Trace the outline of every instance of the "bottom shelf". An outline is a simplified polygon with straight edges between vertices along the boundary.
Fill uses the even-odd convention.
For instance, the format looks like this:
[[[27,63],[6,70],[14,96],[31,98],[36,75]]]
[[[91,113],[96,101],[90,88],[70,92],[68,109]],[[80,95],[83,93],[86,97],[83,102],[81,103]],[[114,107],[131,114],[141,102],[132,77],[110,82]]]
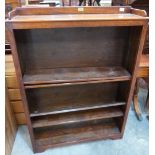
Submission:
[[[120,130],[119,129],[114,119],[103,119],[105,120],[101,120],[92,122],[73,124],[75,125],[64,126],[61,128],[52,127],[40,128],[34,129],[35,140],[36,144],[36,150],[40,151],[48,148],[49,147],[53,147],[82,142],[90,141],[100,139],[112,139],[121,138]]]

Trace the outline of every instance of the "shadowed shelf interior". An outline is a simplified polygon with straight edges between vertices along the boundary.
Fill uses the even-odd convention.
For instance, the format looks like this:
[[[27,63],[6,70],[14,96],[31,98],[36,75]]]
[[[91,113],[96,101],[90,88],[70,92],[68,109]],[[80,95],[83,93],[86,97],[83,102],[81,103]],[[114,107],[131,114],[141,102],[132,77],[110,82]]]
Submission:
[[[41,152],[48,148],[70,144],[108,138],[113,139],[121,138],[123,135],[127,117],[133,92],[137,69],[137,66],[144,42],[146,33],[148,19],[144,10],[137,10],[130,7],[84,7],[80,10],[78,7],[42,8],[24,8],[18,8],[10,13],[9,20],[6,21],[6,25],[9,31],[11,46],[17,74],[20,84],[20,88],[24,104],[25,113],[27,118],[27,122],[34,152]]]

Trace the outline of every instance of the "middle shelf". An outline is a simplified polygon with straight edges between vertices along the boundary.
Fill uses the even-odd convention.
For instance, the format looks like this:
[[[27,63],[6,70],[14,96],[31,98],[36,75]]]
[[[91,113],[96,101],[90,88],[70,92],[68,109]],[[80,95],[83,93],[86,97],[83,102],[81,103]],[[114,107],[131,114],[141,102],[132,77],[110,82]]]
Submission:
[[[29,71],[29,72],[24,74],[23,79],[23,83],[24,81],[25,88],[30,88],[41,87],[41,85],[45,84],[62,85],[66,83],[67,84],[81,84],[94,82],[98,83],[102,82],[121,81],[125,81],[130,80],[131,76],[129,72],[124,68],[120,66],[116,66],[118,67],[92,67],[70,68],[66,68],[46,69],[42,69],[33,71]]]
[[[127,103],[123,102],[118,102],[114,101],[110,103],[107,103],[101,102],[94,104],[96,103],[76,104],[70,103],[63,105],[65,104],[57,104],[57,107],[55,103],[55,105],[51,105],[49,108],[45,108],[41,105],[40,104],[38,108],[37,106],[30,115],[30,117],[42,116],[54,114],[58,114],[71,112],[82,111],[86,110],[97,109],[109,107],[112,107],[124,105]],[[52,110],[49,110],[50,108]]]
[[[47,115],[54,114],[58,114],[72,112],[88,110],[95,109],[110,107],[112,107],[121,106],[126,104],[127,97],[129,86],[130,81],[120,81],[122,82],[117,82],[99,83],[95,84],[75,85],[58,87],[36,88],[31,89],[33,88],[26,89],[26,94],[30,111],[30,117],[42,116]]]
[[[76,123],[86,122],[88,121],[99,120],[103,119],[108,118],[120,117],[123,116],[123,110],[122,112],[121,107],[114,107],[112,108],[105,108],[97,109],[82,111],[67,113],[63,114],[51,115],[36,117],[31,118],[32,122],[32,127],[35,128],[50,126],[62,125]]]

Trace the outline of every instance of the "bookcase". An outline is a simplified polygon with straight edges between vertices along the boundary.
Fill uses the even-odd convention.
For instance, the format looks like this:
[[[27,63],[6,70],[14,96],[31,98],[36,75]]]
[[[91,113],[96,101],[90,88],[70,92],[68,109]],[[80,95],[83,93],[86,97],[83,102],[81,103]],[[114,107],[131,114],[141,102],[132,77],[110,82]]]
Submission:
[[[41,152],[48,148],[88,141],[107,139],[115,139],[122,138],[124,131],[136,79],[137,70],[140,57],[143,47],[147,30],[148,18],[145,11],[134,9],[130,7],[73,7],[29,8],[18,8],[9,14],[9,19],[5,22],[7,27],[11,44],[12,52],[23,101],[29,131],[34,152]]]

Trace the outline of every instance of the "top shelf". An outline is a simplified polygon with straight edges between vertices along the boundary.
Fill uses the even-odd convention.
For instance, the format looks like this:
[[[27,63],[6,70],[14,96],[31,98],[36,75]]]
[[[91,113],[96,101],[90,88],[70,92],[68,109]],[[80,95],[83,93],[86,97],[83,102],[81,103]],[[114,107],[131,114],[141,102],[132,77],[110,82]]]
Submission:
[[[35,72],[37,71],[34,71],[27,73],[23,76],[23,81],[26,89],[27,88],[34,88],[52,86],[57,86],[78,84],[97,83],[109,82],[116,81],[126,81],[131,79],[131,75],[130,74],[127,70],[122,67],[86,67],[84,68],[65,68],[49,69],[45,69]]]
[[[6,20],[7,23],[11,22],[14,29],[18,29],[37,28],[43,28],[73,27],[90,26],[88,27],[97,26],[126,26],[143,25],[147,23],[145,22],[148,18],[146,12],[143,10],[135,9],[129,6],[125,7],[49,7],[35,7],[29,7],[17,8],[9,14],[9,20]],[[97,23],[89,23],[96,21],[97,21]],[[111,23],[111,21],[115,21],[115,23]],[[24,22],[24,25],[20,24]],[[44,22],[46,23],[41,23]]]

